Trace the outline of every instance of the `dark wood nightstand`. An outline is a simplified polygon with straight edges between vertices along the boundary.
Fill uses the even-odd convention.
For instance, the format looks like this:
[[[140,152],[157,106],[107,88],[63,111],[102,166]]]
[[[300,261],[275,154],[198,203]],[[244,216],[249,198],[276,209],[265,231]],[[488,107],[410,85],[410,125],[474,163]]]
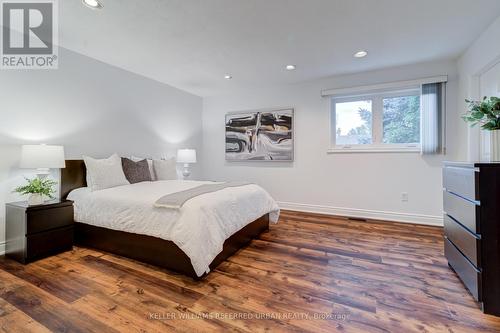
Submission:
[[[48,201],[44,204],[35,206],[28,206],[27,202],[18,202],[6,204],[6,256],[16,260],[24,264],[52,255],[72,249],[73,243],[73,221],[74,217],[73,208],[73,202],[65,200]]]

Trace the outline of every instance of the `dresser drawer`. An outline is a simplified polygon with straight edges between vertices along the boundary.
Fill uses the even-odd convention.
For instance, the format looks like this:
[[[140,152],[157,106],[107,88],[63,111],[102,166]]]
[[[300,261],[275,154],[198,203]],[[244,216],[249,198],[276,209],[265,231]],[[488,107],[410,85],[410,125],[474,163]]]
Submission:
[[[445,236],[445,254],[449,264],[460,278],[477,302],[482,300],[481,272],[471,264],[449,240]]]
[[[26,230],[27,235],[30,235],[55,229],[63,227],[72,226],[74,217],[73,206],[61,207],[41,210],[27,211],[26,221],[27,225]]]
[[[453,167],[449,166],[443,168],[443,185],[446,190],[468,199],[474,201],[480,200],[479,195],[479,191],[477,190],[478,178],[478,174],[475,168],[461,167]]]
[[[67,250],[71,250],[73,245],[73,232],[74,234],[73,226],[63,228],[27,236],[26,243],[26,261],[28,262],[62,252]]]
[[[444,217],[444,227],[445,235],[475,266],[479,268],[481,267],[480,256],[480,249],[481,241],[479,237],[463,227],[449,216],[445,214]]]
[[[470,201],[464,199],[452,193],[443,190],[443,208],[445,213],[453,218],[458,221],[468,229],[476,234],[481,234],[480,225],[480,206]]]

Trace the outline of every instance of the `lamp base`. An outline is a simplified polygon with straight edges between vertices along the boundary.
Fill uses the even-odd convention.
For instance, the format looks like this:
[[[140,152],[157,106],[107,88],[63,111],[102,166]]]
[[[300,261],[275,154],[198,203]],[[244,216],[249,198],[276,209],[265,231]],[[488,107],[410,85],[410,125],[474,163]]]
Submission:
[[[191,171],[189,169],[189,164],[184,164],[184,168],[182,174],[184,178],[188,178],[191,174]]]
[[[36,171],[37,177],[40,179],[45,179],[50,174],[50,170],[47,168],[38,168]]]

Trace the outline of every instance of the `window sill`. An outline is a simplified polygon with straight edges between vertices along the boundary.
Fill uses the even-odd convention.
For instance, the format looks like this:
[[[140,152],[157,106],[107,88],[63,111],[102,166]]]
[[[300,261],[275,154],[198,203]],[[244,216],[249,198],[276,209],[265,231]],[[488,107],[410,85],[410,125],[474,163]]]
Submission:
[[[421,151],[420,147],[362,147],[364,148],[358,147],[348,147],[350,148],[344,147],[334,147],[336,148],[331,148],[327,150],[328,155],[329,154],[356,153],[420,153]]]

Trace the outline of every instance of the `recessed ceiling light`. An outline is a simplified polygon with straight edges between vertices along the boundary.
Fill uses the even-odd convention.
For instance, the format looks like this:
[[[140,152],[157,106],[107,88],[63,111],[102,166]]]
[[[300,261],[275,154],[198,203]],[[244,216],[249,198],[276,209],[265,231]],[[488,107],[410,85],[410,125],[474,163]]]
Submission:
[[[357,52],[354,55],[355,58],[362,58],[367,56],[368,54],[368,52],[363,50],[361,50]]]
[[[232,79],[232,76],[228,74],[227,74],[223,77],[228,80]]]
[[[82,0],[83,4],[90,8],[95,9],[99,9],[103,8],[103,5],[97,0]]]
[[[294,65],[287,65],[286,68],[287,70],[291,71],[296,69],[296,66]]]

